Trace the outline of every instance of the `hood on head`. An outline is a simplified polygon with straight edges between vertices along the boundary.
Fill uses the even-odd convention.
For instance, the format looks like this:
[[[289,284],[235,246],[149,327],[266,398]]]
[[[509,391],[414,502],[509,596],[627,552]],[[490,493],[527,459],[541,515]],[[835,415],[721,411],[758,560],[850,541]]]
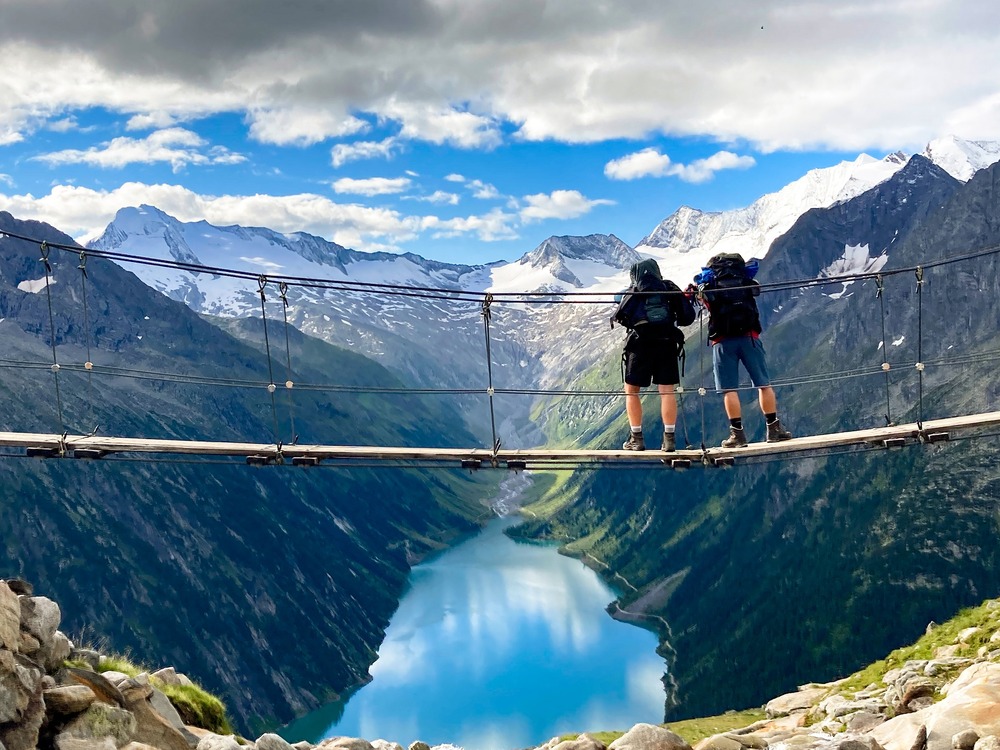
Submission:
[[[649,258],[633,264],[630,268],[630,279],[632,284],[635,284],[638,280],[647,275],[652,275],[657,279],[663,279],[657,262],[653,258]]]

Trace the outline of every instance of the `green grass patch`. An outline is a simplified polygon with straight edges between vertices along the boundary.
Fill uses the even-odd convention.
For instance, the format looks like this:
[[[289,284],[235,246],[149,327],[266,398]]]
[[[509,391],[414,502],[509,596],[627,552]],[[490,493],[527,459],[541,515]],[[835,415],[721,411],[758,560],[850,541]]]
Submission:
[[[233,734],[233,730],[227,717],[224,705],[218,698],[196,685],[170,685],[154,679],[154,684],[166,695],[177,710],[185,724],[197,726],[221,735]]]
[[[950,620],[933,628],[912,644],[892,651],[888,656],[851,675],[834,689],[839,694],[853,693],[866,688],[871,684],[882,685],[885,674],[891,670],[903,666],[907,661],[932,659],[936,650],[945,646],[957,645],[955,656],[975,657],[980,647],[988,643],[993,634],[1000,629],[1000,600],[990,600],[976,607],[962,610]],[[979,629],[960,643],[958,637],[961,632],[973,627]]]
[[[151,677],[151,683],[168,697],[180,715],[184,723],[205,729],[221,735],[232,734],[233,730],[222,701],[197,685],[172,685]],[[134,677],[144,672],[148,674],[155,671],[136,663],[127,655],[110,654],[101,656],[98,666],[97,672],[115,671]],[[88,664],[80,668],[90,669]]]

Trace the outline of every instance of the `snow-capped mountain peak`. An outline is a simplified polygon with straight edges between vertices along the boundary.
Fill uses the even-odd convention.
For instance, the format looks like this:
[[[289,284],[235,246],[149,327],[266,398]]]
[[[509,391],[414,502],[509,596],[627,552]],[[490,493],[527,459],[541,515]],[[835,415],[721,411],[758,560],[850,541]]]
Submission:
[[[926,146],[923,155],[958,179],[964,181],[969,180],[975,172],[991,165],[1000,159],[1000,142],[969,141],[950,135],[933,140]]]

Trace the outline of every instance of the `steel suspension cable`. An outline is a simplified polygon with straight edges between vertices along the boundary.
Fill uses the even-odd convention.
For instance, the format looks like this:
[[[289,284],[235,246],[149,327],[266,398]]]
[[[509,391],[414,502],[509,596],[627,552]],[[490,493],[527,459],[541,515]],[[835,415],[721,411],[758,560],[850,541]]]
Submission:
[[[493,300],[492,294],[487,293],[483,301],[481,314],[483,319],[485,340],[485,348],[487,364],[488,386],[487,391],[489,402],[492,442],[494,456],[500,448],[500,441],[497,437],[495,416],[494,399],[495,390],[493,384],[490,328],[491,318],[491,307]]]
[[[65,435],[66,429],[63,414],[63,409],[60,390],[59,377],[60,366],[57,359],[55,326],[51,290],[52,269],[49,260],[49,245],[44,240],[40,245],[41,261],[45,270],[45,285],[50,327],[50,340],[52,356],[51,370],[54,378],[54,392],[56,400],[57,412],[60,432]]]
[[[291,430],[291,444],[297,443],[298,437],[295,427],[294,412],[294,403],[293,392],[294,382],[292,376],[292,370],[290,350],[290,338],[289,331],[290,325],[288,319],[288,300],[287,296],[288,288],[288,284],[284,282],[279,282],[279,294],[281,298],[284,322],[284,326],[286,350],[286,390],[288,398],[290,428]]]
[[[86,361],[84,365],[87,376],[90,423],[93,427],[94,435],[99,427],[95,424],[95,418],[93,376],[93,367],[91,347],[91,341],[87,289],[87,271],[86,266],[87,256],[85,250],[79,253],[80,261],[78,268],[81,273],[81,293],[83,305],[85,338],[86,344]]]
[[[922,358],[922,294],[924,279],[923,268],[918,266],[915,272],[917,283],[917,320],[918,324],[917,359],[916,367],[918,374],[918,416],[917,423],[918,429],[923,430],[923,375],[925,367]]]
[[[876,278],[877,290],[876,295],[880,302],[881,314],[881,346],[883,357],[883,361],[881,367],[884,373],[886,406],[885,417],[886,426],[892,426],[890,400],[890,385],[889,372],[891,368],[887,356],[887,351],[888,343],[886,337],[886,315],[884,293],[884,280],[880,273]]]
[[[700,381],[698,391],[700,399],[701,423],[701,451],[707,450],[706,441],[706,422],[705,401],[707,394],[707,389],[705,386],[705,353],[708,343],[705,337],[704,315],[705,309],[703,305],[699,309],[699,317]]]
[[[281,444],[279,433],[278,421],[275,395],[276,387],[274,380],[271,354],[270,350],[265,303],[266,298],[265,293],[265,288],[267,284],[267,278],[261,274],[258,278],[259,294],[260,298],[264,337],[267,361],[269,382],[268,381],[267,390],[270,395],[271,406],[273,421],[274,441],[277,446]]]

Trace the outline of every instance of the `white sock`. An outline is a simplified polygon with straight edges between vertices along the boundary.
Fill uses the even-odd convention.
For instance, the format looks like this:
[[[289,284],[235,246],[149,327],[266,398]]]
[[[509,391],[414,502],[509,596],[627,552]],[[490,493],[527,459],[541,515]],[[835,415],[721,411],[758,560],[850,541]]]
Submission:
[[[664,432],[667,433],[674,433],[675,431],[675,425],[673,424],[668,424],[664,423]]]
[[[642,429],[642,425],[630,425],[631,432],[634,433],[641,433]]]

